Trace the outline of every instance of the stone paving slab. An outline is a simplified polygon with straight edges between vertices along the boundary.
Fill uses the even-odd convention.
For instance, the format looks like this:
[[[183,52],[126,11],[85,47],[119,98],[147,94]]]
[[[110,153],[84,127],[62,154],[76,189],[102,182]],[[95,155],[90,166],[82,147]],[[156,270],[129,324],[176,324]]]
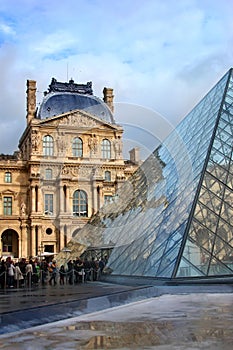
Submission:
[[[97,349],[101,350],[105,349],[126,350],[130,349],[139,350],[145,349],[150,350],[154,349],[159,350],[232,350],[233,328],[233,293],[215,293],[211,294],[205,293],[190,293],[175,295],[166,294],[161,296],[124,305],[64,320],[3,335],[0,335],[0,349],[5,350],[52,350]]]

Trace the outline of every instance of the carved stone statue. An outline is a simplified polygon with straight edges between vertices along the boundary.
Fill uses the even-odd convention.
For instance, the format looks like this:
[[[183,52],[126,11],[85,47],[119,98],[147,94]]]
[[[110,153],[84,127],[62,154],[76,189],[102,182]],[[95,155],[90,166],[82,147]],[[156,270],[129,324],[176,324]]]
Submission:
[[[21,211],[21,215],[24,215],[22,216],[26,215],[26,205],[23,201],[21,204],[21,209],[20,207]]]
[[[96,152],[97,154],[98,144],[98,139],[96,135],[93,135],[89,137],[88,141],[88,145],[90,149],[91,152],[95,154]]]
[[[114,140],[114,144],[113,142],[116,158],[117,158],[121,157],[122,151],[122,142],[120,138],[118,138]]]
[[[65,136],[63,135],[59,135],[57,139],[58,151],[62,153],[66,150],[67,142],[66,144]]]
[[[39,147],[40,139],[37,131],[33,131],[32,135],[31,136],[31,142],[32,150],[34,151],[38,151]]]

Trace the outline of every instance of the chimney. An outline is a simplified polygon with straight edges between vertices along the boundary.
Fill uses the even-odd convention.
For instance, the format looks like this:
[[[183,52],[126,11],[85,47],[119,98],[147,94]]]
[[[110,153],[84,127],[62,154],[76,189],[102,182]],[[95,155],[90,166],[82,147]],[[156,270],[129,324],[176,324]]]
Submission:
[[[35,117],[36,109],[36,81],[32,80],[27,80],[27,92],[26,90],[27,96],[27,124],[29,124],[31,120]]]
[[[130,161],[135,164],[139,164],[140,160],[140,158],[139,147],[137,147],[133,148],[133,149],[129,151],[130,157]]]
[[[107,104],[110,109],[112,113],[114,113],[113,98],[114,100],[113,90],[112,88],[108,88],[104,87],[103,91],[104,97],[103,99],[106,104]]]

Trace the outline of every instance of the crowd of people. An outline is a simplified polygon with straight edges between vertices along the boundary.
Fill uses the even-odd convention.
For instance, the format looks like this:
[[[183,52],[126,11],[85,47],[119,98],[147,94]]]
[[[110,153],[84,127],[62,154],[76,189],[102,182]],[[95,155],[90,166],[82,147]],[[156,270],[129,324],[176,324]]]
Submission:
[[[18,261],[14,261],[10,256],[5,259],[1,259],[0,268],[0,288],[18,288],[36,286],[49,284],[50,285],[55,285],[58,283],[62,285],[67,284],[72,284],[98,280],[103,272],[104,267],[107,265],[107,256],[104,258],[99,260],[93,257],[90,261],[86,258],[82,260],[82,259],[78,257],[74,260],[70,260],[62,265],[58,266],[56,260],[48,261],[45,257],[41,261],[38,259],[25,259],[23,258]]]

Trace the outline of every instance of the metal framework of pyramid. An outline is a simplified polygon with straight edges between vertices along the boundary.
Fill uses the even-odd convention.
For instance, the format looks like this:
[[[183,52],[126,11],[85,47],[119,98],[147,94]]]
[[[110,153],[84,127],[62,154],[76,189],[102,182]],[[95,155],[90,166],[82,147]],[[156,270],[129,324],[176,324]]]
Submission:
[[[94,234],[101,236],[102,244],[110,242],[115,245],[108,264],[113,275],[144,276],[160,278],[228,276],[233,274],[233,83],[232,68],[223,77],[184,119],[178,126],[150,156],[130,179],[121,188],[114,202],[103,208],[88,226],[90,230],[94,230]]]

